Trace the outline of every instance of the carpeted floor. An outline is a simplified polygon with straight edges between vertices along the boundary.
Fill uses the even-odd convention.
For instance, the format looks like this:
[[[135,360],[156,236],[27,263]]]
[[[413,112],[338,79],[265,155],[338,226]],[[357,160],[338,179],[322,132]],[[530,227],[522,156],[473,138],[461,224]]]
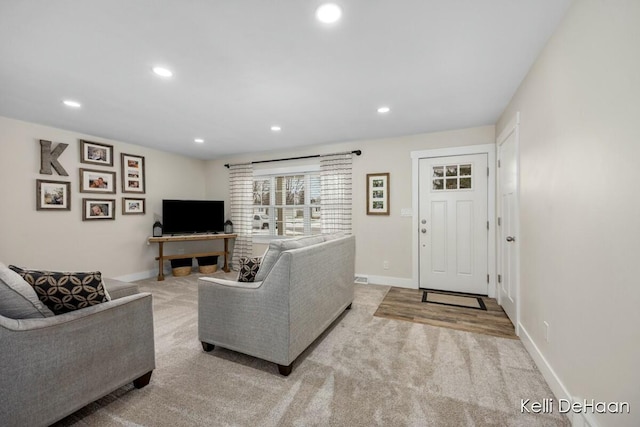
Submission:
[[[520,414],[520,399],[538,400],[554,397],[520,341],[499,338],[421,324],[374,317],[373,314],[389,289],[383,286],[357,285],[354,305],[298,359],[289,378],[280,376],[274,364],[219,348],[209,353],[202,352],[197,333],[197,274],[181,278],[168,277],[163,283],[152,279],[139,282],[141,289],[153,293],[157,367],[148,386],[138,391],[127,385],[61,421],[58,426],[345,426],[569,426],[568,419],[555,415]]]

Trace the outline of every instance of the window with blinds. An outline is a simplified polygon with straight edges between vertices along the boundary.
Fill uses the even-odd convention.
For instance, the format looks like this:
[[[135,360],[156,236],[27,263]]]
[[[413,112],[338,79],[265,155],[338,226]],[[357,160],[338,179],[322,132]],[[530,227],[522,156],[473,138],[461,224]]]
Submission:
[[[252,234],[270,236],[296,236],[321,234],[320,187],[320,174],[316,172],[255,176],[253,182],[253,207]]]

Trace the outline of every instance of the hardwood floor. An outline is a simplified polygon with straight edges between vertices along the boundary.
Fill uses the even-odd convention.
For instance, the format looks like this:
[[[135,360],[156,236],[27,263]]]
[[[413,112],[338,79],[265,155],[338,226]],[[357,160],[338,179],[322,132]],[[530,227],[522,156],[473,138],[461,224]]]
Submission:
[[[515,334],[513,325],[495,299],[486,297],[481,297],[487,309],[486,311],[482,310],[427,303],[422,302],[423,290],[391,287],[389,291],[373,316],[392,319],[408,321],[442,327],[512,339],[519,339]]]

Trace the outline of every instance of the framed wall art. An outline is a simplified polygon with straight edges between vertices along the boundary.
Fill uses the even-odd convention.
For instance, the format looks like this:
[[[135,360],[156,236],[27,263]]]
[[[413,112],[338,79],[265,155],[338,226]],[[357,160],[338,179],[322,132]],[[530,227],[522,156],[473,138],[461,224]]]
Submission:
[[[122,183],[122,193],[134,193],[145,194],[145,161],[144,157],[123,153],[121,153]]]
[[[390,215],[389,199],[390,187],[390,177],[389,173],[378,173],[374,174],[367,174],[367,215]]]
[[[114,166],[114,149],[112,145],[81,140],[80,139],[81,163],[91,164],[105,166]]]
[[[83,198],[83,221],[92,220],[111,220],[115,219],[115,199],[95,199]]]
[[[46,180],[38,180],[36,182],[36,210],[48,210],[52,211],[59,210],[70,210],[71,202],[70,189],[71,183],[69,182]]]
[[[84,169],[80,167],[80,192],[89,193],[116,193],[116,172],[111,171]]]
[[[122,197],[122,214],[125,215],[141,214],[145,214],[145,199],[139,198],[130,198]]]

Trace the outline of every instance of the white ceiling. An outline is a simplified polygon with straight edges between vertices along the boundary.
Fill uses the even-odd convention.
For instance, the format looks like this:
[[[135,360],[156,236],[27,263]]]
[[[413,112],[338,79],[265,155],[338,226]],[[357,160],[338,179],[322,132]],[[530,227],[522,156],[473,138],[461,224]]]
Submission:
[[[242,153],[344,141],[380,138],[494,124],[568,7],[570,0],[340,0],[344,19],[330,27],[315,21],[314,12],[320,0],[159,1],[155,0],[0,0],[0,115],[206,159]],[[169,80],[154,76],[151,67],[162,64],[175,72]],[[82,102],[83,108],[74,110],[60,104],[66,97]],[[385,104],[393,109],[385,116],[375,110]],[[269,129],[275,123],[283,128],[278,134]],[[195,137],[205,138],[205,144],[193,143]]]

